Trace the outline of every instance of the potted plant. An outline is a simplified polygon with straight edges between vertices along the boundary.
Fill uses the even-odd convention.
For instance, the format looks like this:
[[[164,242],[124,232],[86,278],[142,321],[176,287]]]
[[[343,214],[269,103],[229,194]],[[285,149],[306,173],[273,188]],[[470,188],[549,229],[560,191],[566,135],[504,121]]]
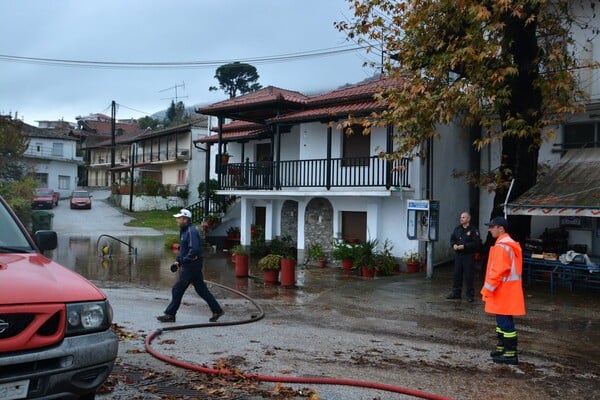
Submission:
[[[405,253],[403,260],[405,263],[407,268],[407,272],[410,273],[414,273],[419,271],[421,266],[421,258],[419,253],[415,251],[410,251]]]
[[[232,254],[234,255],[235,271],[235,277],[244,277],[248,276],[248,265],[249,257],[247,249],[241,245],[237,245],[232,248]]]
[[[258,262],[258,266],[260,270],[264,273],[264,279],[265,283],[270,284],[278,283],[279,271],[281,267],[281,262],[282,256],[280,255],[271,253],[261,258]]]
[[[221,153],[220,158],[220,163],[223,165],[227,165],[229,161],[229,160],[232,156],[227,152],[225,151]]]
[[[383,248],[381,252],[377,252],[375,256],[375,271],[383,275],[392,275],[397,265],[396,259],[391,253],[393,246],[390,241],[386,239],[384,243]]]
[[[239,239],[240,237],[241,232],[240,231],[240,227],[236,226],[232,226],[228,228],[226,232],[228,238],[231,239]]]
[[[356,245],[355,257],[354,260],[353,267],[361,270],[362,276],[367,277],[373,277],[376,265],[376,248],[378,244],[378,239],[372,239]]]
[[[347,270],[351,269],[354,261],[356,248],[355,244],[348,243],[343,240],[336,238],[331,245],[333,249],[331,254],[334,259],[341,261],[343,269]]]
[[[274,239],[271,243],[271,252],[277,254],[281,254],[281,286],[293,286],[295,283],[295,278],[296,256],[297,250],[293,243],[291,236],[287,235]]]
[[[309,247],[308,252],[308,260],[306,261],[314,261],[316,262],[318,266],[322,268],[326,266],[326,262],[327,262],[324,251],[322,245],[318,243],[314,243]]]

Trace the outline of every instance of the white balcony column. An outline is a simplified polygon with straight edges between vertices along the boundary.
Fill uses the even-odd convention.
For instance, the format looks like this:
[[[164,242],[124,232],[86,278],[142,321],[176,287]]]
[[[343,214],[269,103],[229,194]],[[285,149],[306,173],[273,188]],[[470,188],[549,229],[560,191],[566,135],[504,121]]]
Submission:
[[[251,229],[253,209],[253,202],[245,197],[241,197],[240,205],[241,209],[240,218],[240,244],[243,246],[250,246],[251,240]]]
[[[305,219],[306,207],[309,201],[303,200],[298,200],[297,224],[297,247],[300,251],[305,249]]]
[[[274,221],[273,214],[274,210],[273,203],[272,201],[267,201],[265,205],[266,210],[265,215],[265,240],[268,241],[272,240],[274,236],[273,235],[273,230],[274,232],[273,225]]]

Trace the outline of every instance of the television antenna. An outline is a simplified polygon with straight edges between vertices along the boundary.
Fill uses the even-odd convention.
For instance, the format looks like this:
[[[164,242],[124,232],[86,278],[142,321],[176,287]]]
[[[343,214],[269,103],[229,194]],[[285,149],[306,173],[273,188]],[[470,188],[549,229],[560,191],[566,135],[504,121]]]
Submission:
[[[165,98],[161,98],[161,100],[169,100],[167,99],[174,100],[176,104],[177,102],[178,104],[178,99],[183,98],[188,98],[188,96],[178,96],[178,89],[181,88],[185,91],[185,82],[181,82],[183,83],[180,85],[175,85],[171,87],[164,89],[160,90],[159,93],[164,92],[170,90],[174,90],[175,92],[175,96],[173,97]]]

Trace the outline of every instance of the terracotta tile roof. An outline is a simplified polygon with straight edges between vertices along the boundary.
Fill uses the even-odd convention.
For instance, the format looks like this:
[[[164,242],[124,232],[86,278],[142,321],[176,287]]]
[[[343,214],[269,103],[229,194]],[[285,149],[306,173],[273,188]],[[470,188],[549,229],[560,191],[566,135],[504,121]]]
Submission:
[[[298,92],[279,88],[272,86],[268,86],[260,90],[204,107],[196,109],[197,113],[208,115],[220,116],[233,119],[251,121],[262,123],[267,119],[272,117],[280,113],[301,109],[303,105],[308,101],[308,97]]]
[[[142,132],[126,133],[119,135],[115,135],[115,144],[126,144],[131,143],[135,141],[145,132],[143,130]],[[102,140],[96,141],[93,143],[88,143],[85,147],[89,149],[110,147],[112,144],[112,139],[111,135],[102,135]]]
[[[372,97],[386,88],[401,85],[399,81],[387,79],[378,79],[334,90],[317,96],[307,97],[296,92],[284,91],[295,95],[296,105],[295,109],[290,109],[286,112],[277,114],[277,108],[273,107],[273,101],[283,89],[269,87],[256,92],[196,110],[205,114],[224,112],[221,115],[240,120],[259,122],[255,123],[240,121],[235,121],[223,126],[223,140],[255,137],[268,132],[266,124],[280,122],[331,121],[345,118],[349,115],[360,116],[368,115],[373,112],[382,110],[386,107]],[[248,119],[244,109],[253,110],[256,115],[260,114],[264,119],[258,121],[254,119]],[[200,141],[211,143],[217,141],[216,135],[200,139]],[[273,88],[273,91],[265,89]]]
[[[309,98],[306,96],[296,91],[292,91],[272,86],[268,86],[256,91],[203,107],[197,109],[196,112],[201,114],[212,115],[211,112],[217,112],[225,110],[237,109],[246,107],[278,102],[288,102],[292,103],[303,104],[307,102]]]
[[[88,121],[79,121],[81,127],[83,131],[85,131],[100,134],[110,134],[112,129],[111,122],[87,120]],[[141,130],[138,124],[133,124],[115,123],[115,130],[121,130],[126,133],[132,133],[141,131]]]
[[[182,133],[191,131],[192,125],[190,124],[182,124],[170,127],[158,130],[146,130],[141,133],[136,139],[144,139],[158,137],[167,135],[175,133]]]
[[[307,105],[308,107],[312,107],[326,103],[342,103],[355,101],[359,99],[372,99],[374,94],[378,93],[387,88],[400,85],[399,81],[388,79],[378,79],[376,80],[370,81],[338,89],[319,95],[311,97]]]
[[[377,101],[373,100],[366,100],[357,102],[338,105],[326,105],[297,112],[288,113],[279,117],[275,117],[267,120],[268,123],[287,122],[321,121],[326,122],[346,118],[350,115],[357,116],[362,116],[369,115],[371,112],[384,110],[385,106]]]
[[[270,132],[268,127],[266,125],[244,121],[233,121],[233,122],[223,125],[223,132],[222,137],[223,141],[232,141],[244,138],[244,139],[260,137]],[[193,141],[197,143],[214,143],[218,142],[218,134],[206,136]],[[210,129],[215,132],[218,132],[218,127]]]

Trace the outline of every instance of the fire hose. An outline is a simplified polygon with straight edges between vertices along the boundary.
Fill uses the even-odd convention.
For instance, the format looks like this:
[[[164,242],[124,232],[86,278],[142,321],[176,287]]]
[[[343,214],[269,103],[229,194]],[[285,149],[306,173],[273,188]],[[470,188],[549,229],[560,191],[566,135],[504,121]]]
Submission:
[[[156,358],[172,365],[194,371],[210,375],[216,375],[227,376],[231,375],[240,376],[244,378],[267,382],[328,385],[336,385],[357,387],[374,389],[403,394],[414,397],[433,400],[450,400],[450,398],[409,388],[387,384],[343,378],[327,377],[305,377],[283,376],[235,372],[227,370],[205,367],[179,360],[161,353],[152,348],[151,343],[163,332],[206,327],[227,326],[237,325],[250,323],[258,321],[264,317],[264,310],[252,298],[241,292],[217,283],[206,281],[213,285],[233,293],[247,300],[259,311],[258,315],[253,315],[250,319],[228,322],[206,323],[171,326],[158,329],[153,332],[146,338],[145,345],[147,352]]]

